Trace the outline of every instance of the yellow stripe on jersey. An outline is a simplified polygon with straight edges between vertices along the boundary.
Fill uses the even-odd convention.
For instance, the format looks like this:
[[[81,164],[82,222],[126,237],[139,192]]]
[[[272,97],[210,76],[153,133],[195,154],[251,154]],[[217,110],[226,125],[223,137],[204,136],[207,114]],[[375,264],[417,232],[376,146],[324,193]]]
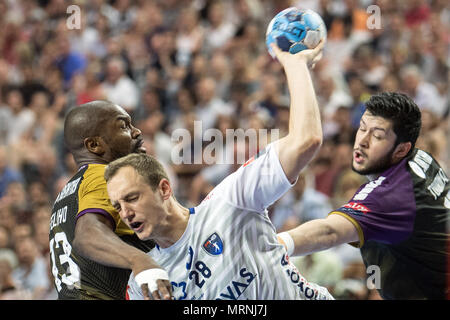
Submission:
[[[351,245],[355,247],[360,248],[364,245],[364,234],[359,224],[355,219],[344,213],[337,211],[333,211],[328,214],[328,215],[335,214],[337,214],[345,218],[351,222],[356,228],[358,233],[359,240],[359,244],[358,242],[348,243]]]
[[[118,213],[111,204],[107,193],[106,182],[104,178],[104,172],[107,165],[101,164],[89,164],[87,169],[84,174],[84,177],[78,191],[79,206],[77,216],[78,217],[87,212],[106,214],[110,216],[114,222],[115,226],[115,233],[119,235],[133,234],[134,232],[126,226],[126,225],[120,218]]]

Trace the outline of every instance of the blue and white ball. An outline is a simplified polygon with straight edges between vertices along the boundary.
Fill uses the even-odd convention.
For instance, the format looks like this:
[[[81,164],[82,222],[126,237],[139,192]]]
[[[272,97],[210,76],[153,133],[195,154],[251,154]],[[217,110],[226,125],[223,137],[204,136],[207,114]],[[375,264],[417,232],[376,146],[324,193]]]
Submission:
[[[326,39],[327,35],[327,31],[324,23],[320,15],[310,9],[302,10],[295,7],[291,7],[284,10],[277,14],[271,21],[268,26],[266,34],[266,44],[271,55],[271,56],[275,58],[275,54],[270,47],[270,44],[275,41],[280,49],[294,54],[306,49],[312,49],[316,47],[321,39]]]

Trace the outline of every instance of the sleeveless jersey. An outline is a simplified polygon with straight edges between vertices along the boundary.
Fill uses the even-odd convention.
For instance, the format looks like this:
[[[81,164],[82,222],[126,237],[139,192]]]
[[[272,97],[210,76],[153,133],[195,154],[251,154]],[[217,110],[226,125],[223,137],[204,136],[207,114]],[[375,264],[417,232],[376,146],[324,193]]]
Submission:
[[[84,214],[100,214],[110,219],[115,227],[115,233],[124,241],[146,252],[152,248],[151,243],[143,243],[137,237],[120,219],[118,214],[110,203],[106,188],[106,182],[103,175],[106,165],[100,164],[89,164],[81,168],[62,189],[54,203],[51,216],[49,237],[51,270],[55,280],[55,285],[59,299],[125,299],[127,283],[131,270],[105,266],[83,257],[74,250],[72,245],[74,239],[76,220]]]
[[[447,227],[450,215],[450,184],[447,175],[430,154],[416,148],[412,154],[384,172],[376,179],[361,186],[350,201],[331,214],[339,214],[350,220],[358,230],[361,253],[367,267],[372,266],[372,279],[376,283],[379,276],[379,292],[384,299],[446,299],[446,279],[448,275],[447,262],[449,253],[447,246],[449,235]],[[377,269],[380,274],[376,274]]]
[[[198,207],[192,208],[187,227],[181,238],[174,244],[167,248],[156,247],[148,254],[159,264],[168,271],[175,299],[236,300],[253,299],[333,299],[326,289],[307,281],[289,261],[284,246],[278,243],[275,229],[270,220],[266,208],[283,195],[292,186],[283,171],[273,144],[272,143],[214,188]],[[131,299],[143,299],[142,292],[131,275],[128,292]]]

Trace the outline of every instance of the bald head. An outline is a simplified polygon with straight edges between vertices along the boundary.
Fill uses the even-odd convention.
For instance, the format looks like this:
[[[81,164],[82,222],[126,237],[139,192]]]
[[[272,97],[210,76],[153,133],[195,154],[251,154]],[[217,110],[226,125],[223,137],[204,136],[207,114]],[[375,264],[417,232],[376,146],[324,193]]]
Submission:
[[[121,107],[107,101],[93,101],[74,108],[67,114],[64,125],[64,139],[67,146],[72,153],[79,151],[84,147],[84,140],[90,137],[101,136],[103,131],[105,122],[118,112],[126,113]]]

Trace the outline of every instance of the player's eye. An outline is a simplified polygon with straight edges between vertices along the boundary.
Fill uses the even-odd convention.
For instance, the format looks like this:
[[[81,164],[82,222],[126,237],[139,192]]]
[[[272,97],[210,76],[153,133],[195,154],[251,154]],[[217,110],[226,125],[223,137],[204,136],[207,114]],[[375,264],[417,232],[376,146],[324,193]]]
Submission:
[[[130,128],[129,127],[129,125],[125,120],[121,120],[120,123],[120,128],[125,130],[126,129]]]
[[[138,197],[137,195],[132,195],[134,196],[130,196],[125,199],[127,202],[132,202],[137,201]]]

